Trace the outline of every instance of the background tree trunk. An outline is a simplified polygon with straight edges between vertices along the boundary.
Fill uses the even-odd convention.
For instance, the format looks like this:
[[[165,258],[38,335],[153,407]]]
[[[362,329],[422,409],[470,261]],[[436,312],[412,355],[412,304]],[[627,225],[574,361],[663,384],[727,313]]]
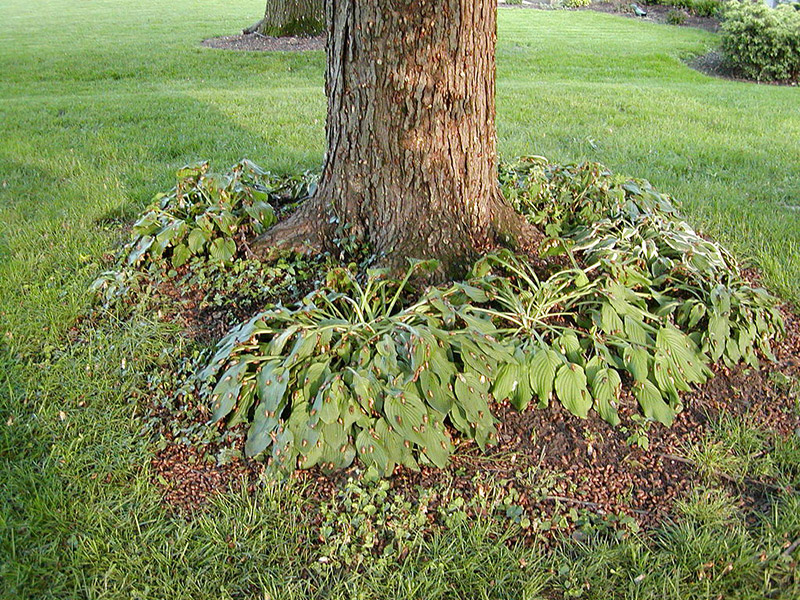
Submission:
[[[244,33],[252,33],[256,31],[262,35],[277,36],[315,35],[324,31],[325,22],[324,11],[324,0],[267,0],[264,18],[255,25],[244,30]]]
[[[326,90],[328,99],[327,152],[318,191],[291,218],[275,227],[258,243],[298,246],[305,242],[317,246],[333,235],[350,236],[367,243],[390,265],[404,266],[406,257],[440,259],[443,275],[459,275],[478,251],[508,234],[514,238],[530,232],[502,197],[498,189],[495,123],[495,88],[496,0],[375,0],[368,2],[329,0],[325,8],[328,27]]]

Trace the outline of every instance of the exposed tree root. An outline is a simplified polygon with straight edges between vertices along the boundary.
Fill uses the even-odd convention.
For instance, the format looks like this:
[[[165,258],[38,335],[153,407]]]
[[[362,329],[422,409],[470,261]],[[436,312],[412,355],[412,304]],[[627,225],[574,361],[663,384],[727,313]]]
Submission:
[[[349,230],[354,236],[356,241],[370,246],[377,254],[377,263],[402,273],[407,266],[406,257],[439,259],[442,264],[441,268],[431,276],[431,280],[444,280],[458,277],[484,252],[493,247],[502,246],[533,256],[537,255],[543,236],[539,229],[514,210],[498,192],[492,220],[489,226],[475,227],[474,236],[445,248],[430,248],[406,247],[400,238],[392,248],[384,248],[377,239],[373,240],[363,223],[352,223]],[[250,246],[254,255],[261,258],[267,257],[275,250],[289,250],[303,254],[311,254],[338,250],[334,240],[337,234],[334,225],[337,221],[330,206],[318,195],[307,200],[288,218],[278,223],[256,239]],[[425,223],[409,223],[416,230],[425,229]]]
[[[259,32],[264,22],[263,18],[251,26],[250,26],[242,30],[242,35],[249,35],[254,33]]]

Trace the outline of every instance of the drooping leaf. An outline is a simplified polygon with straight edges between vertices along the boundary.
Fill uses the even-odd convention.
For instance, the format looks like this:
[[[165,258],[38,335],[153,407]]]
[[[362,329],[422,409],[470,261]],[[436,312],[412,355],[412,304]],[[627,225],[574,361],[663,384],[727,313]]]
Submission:
[[[557,395],[562,404],[572,413],[581,418],[586,418],[592,405],[592,400],[587,388],[587,382],[583,368],[579,365],[572,363],[562,365],[559,369],[555,377],[554,387]]]

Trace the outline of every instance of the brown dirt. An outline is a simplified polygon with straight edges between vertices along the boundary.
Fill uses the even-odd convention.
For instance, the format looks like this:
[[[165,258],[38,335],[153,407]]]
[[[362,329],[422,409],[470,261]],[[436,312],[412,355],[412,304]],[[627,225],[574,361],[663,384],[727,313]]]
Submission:
[[[324,50],[325,46],[325,36],[307,37],[271,37],[255,33],[211,38],[202,41],[201,45],[212,48],[229,50],[250,51],[262,52],[267,51],[298,52]]]
[[[459,490],[467,499],[483,493],[493,481],[495,488],[515,489],[521,496],[516,502],[532,520],[554,519],[577,507],[598,515],[629,515],[646,528],[674,518],[675,501],[685,497],[703,481],[695,466],[685,458],[687,447],[704,439],[715,419],[727,414],[744,420],[775,437],[786,438],[800,431],[796,400],[774,383],[770,375],[777,371],[793,377],[800,375],[800,318],[786,312],[787,336],[776,346],[776,363],[763,362],[760,369],[717,367],[714,379],[684,397],[685,408],[670,429],[656,424],[648,428],[649,450],[629,445],[627,437],[636,427],[630,416],[639,413],[634,398],[624,395],[620,404],[621,426],[613,428],[599,418],[576,419],[555,402],[545,409],[530,407],[520,413],[505,403],[493,407],[499,421],[499,443],[482,454],[472,442],[460,441],[449,468],[442,470],[423,468],[418,473],[399,467],[390,481],[394,492],[413,499],[420,487],[437,490]],[[173,439],[168,430],[176,415],[163,409],[158,416],[162,420],[167,446],[152,459],[153,482],[163,490],[165,505],[185,515],[203,509],[212,494],[240,487],[244,481],[251,489],[263,470],[263,463],[236,457],[226,464],[218,464],[215,456],[224,446],[211,444],[203,448],[187,446]],[[307,499],[314,504],[337,496],[349,477],[357,476],[358,465],[329,475],[317,469],[296,472],[293,477],[307,484],[302,487]],[[773,481],[748,479],[738,482],[720,473],[719,484],[729,486],[744,507],[766,510],[769,501],[766,492],[785,493]],[[243,429],[229,436],[235,441],[232,447],[241,451],[244,440]]]
[[[693,27],[712,32],[719,31],[720,20],[712,17],[702,17],[689,14],[674,7],[639,2],[638,5],[648,13],[646,17],[637,17],[633,12],[630,6],[633,2],[626,2],[621,0],[616,2],[598,2],[577,10],[589,10],[624,16],[639,20],[664,24],[668,24],[667,15],[672,11],[683,12],[686,20],[678,26],[685,27]]]

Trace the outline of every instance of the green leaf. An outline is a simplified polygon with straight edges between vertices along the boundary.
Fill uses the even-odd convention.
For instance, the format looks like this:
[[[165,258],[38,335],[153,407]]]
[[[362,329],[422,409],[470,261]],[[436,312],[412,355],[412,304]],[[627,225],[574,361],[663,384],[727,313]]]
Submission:
[[[623,324],[622,320],[617,313],[608,302],[603,302],[600,313],[599,324],[602,330],[609,335],[618,335],[623,333]]]
[[[217,422],[223,418],[232,410],[236,403],[241,387],[243,375],[247,369],[248,363],[242,360],[229,367],[219,380],[211,394],[212,422]]]
[[[438,375],[430,370],[425,370],[420,373],[418,381],[423,399],[433,408],[443,415],[445,415],[450,411],[453,401],[453,394],[440,380]]]
[[[421,445],[421,449],[425,456],[437,467],[443,469],[447,467],[453,448],[451,439],[440,422],[433,422],[436,416],[429,414],[430,426],[423,432],[423,442]]]
[[[649,371],[649,355],[646,349],[641,347],[635,347],[631,345],[627,345],[624,349],[623,354],[623,358],[626,369],[628,370],[636,381],[643,381],[647,379]]]
[[[633,393],[640,405],[645,416],[650,419],[655,420],[670,427],[674,419],[675,412],[663,399],[661,394],[657,387],[649,380],[635,382],[633,386]]]
[[[263,365],[256,378],[257,388],[257,394],[261,401],[259,409],[274,413],[278,413],[279,409],[282,405],[289,381],[289,371],[279,365],[279,361],[274,361],[270,361]]]
[[[187,241],[189,250],[194,254],[199,254],[202,250],[209,237],[206,231],[200,228],[194,228],[189,234]]]
[[[131,266],[139,262],[147,251],[153,244],[154,240],[152,236],[147,235],[138,239],[128,257],[128,265]]]
[[[236,252],[236,247],[235,243],[232,239],[218,238],[211,243],[209,250],[209,255],[212,261],[220,263],[229,263],[232,259]]]
[[[730,335],[730,323],[727,317],[722,315],[717,312],[713,312],[709,319],[707,341],[712,358],[716,361],[721,357],[726,347],[727,341]]]
[[[374,465],[382,477],[388,474],[390,462],[389,452],[386,448],[382,439],[373,430],[361,429],[356,438],[355,443],[359,458],[366,467]]]
[[[538,396],[541,404],[546,405],[552,392],[557,367],[563,363],[557,353],[547,348],[539,348],[530,358],[528,363],[530,387]]]
[[[591,384],[592,389],[595,400],[595,409],[600,414],[603,419],[613,426],[617,426],[620,422],[616,407],[617,402],[621,385],[621,378],[616,370],[609,368],[604,368],[597,371],[592,379]]]
[[[179,267],[185,264],[189,260],[191,253],[187,245],[185,244],[179,244],[173,248],[172,257],[172,265],[175,267]]]
[[[260,201],[255,201],[252,206],[245,206],[245,211],[253,220],[257,226],[254,229],[256,233],[261,233],[274,224],[277,220],[273,207],[266,202]]]
[[[562,404],[572,413],[581,418],[587,418],[589,409],[592,407],[592,400],[587,388],[587,381],[583,368],[579,365],[571,363],[562,365],[557,372],[554,384],[556,393]]]
[[[566,356],[571,362],[582,365],[584,361],[581,346],[577,336],[573,331],[569,330],[557,338],[556,343],[560,352]]]
[[[421,400],[413,393],[406,389],[389,394],[384,401],[384,410],[389,424],[404,439],[420,445],[424,443],[422,434],[426,428],[427,410]]]
[[[523,374],[520,364],[514,363],[508,363],[499,368],[498,374],[492,389],[492,393],[496,400],[501,401],[510,398],[515,391]]]

